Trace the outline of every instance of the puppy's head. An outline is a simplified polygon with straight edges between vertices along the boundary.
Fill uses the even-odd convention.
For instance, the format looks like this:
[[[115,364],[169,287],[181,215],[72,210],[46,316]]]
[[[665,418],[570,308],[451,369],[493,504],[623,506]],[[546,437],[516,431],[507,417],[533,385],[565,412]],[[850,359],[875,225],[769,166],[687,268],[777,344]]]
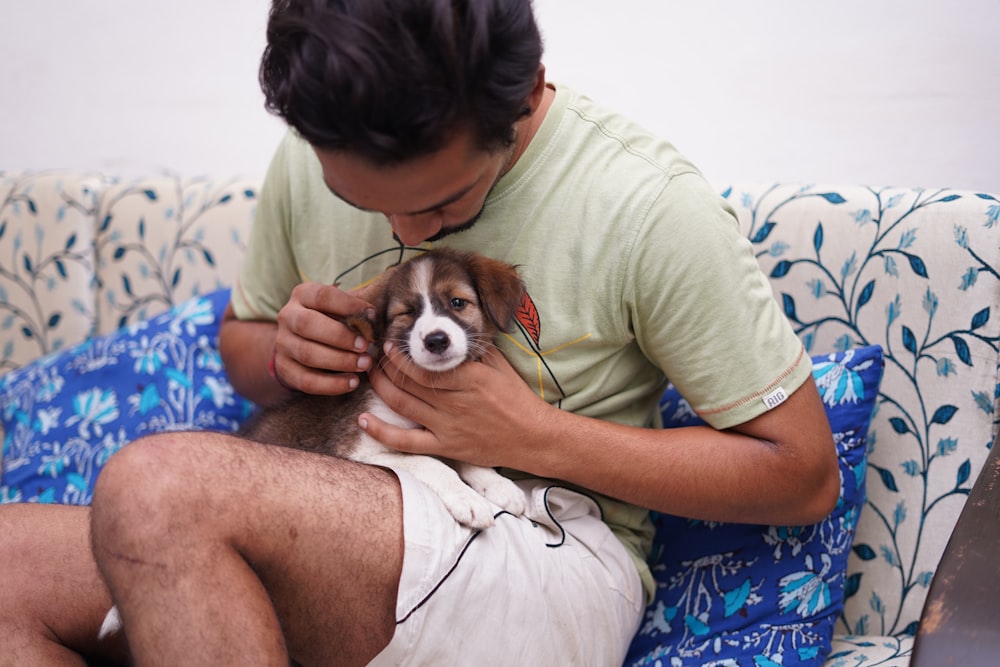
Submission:
[[[438,372],[452,369],[467,359],[479,359],[498,331],[510,331],[524,293],[524,286],[514,266],[480,255],[447,249],[435,249],[414,258],[388,271],[364,296],[375,305],[377,313],[374,334],[380,341],[391,341],[410,356],[413,361],[425,369]]]

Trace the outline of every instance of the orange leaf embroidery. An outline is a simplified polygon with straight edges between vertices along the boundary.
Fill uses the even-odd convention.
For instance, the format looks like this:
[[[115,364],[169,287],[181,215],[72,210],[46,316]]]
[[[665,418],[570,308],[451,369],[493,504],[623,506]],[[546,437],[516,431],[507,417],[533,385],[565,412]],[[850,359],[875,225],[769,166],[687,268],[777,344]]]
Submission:
[[[525,291],[517,312],[517,320],[524,328],[527,334],[532,338],[536,345],[540,344],[540,318],[537,309],[530,296]]]

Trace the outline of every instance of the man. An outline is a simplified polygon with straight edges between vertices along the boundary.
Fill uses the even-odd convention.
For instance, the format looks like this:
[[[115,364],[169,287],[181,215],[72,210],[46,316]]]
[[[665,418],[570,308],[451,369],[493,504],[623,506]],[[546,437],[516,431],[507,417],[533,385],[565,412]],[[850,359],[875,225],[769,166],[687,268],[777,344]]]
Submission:
[[[833,508],[839,484],[834,448],[805,354],[779,310],[732,215],[675,149],[565,88],[547,83],[529,0],[275,0],[260,77],[270,105],[294,130],[280,147],[265,183],[245,264],[220,336],[223,356],[235,388],[263,404],[297,391],[334,394],[352,390],[364,371],[387,404],[426,427],[404,431],[365,414],[358,424],[389,447],[501,467],[528,495],[526,517],[499,516],[495,526],[477,534],[456,524],[437,499],[407,474],[206,433],[173,433],[144,438],[113,457],[98,482],[92,509],[7,507],[1,515],[0,629],[14,664],[69,663],[75,653],[126,655],[123,642],[95,643],[97,627],[113,600],[122,612],[130,653],[138,664],[537,664],[610,665],[621,661],[651,591],[652,578],[644,562],[651,529],[645,508],[709,520],[793,524],[817,522]],[[502,338],[481,362],[465,364],[444,380],[405,366],[391,346],[379,366],[338,319],[368,309],[361,286],[394,261],[436,244],[474,250],[519,265],[528,290],[519,334]],[[657,429],[656,403],[668,375],[714,428]],[[94,560],[86,552],[88,520],[92,526]]]

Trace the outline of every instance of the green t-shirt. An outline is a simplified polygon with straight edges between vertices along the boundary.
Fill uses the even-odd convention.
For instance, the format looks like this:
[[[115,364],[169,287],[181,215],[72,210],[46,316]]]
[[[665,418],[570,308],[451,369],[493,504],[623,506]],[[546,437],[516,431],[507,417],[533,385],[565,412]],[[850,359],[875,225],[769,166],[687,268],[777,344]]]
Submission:
[[[810,376],[809,358],[780,310],[731,209],[672,145],[561,85],[556,87],[556,97],[535,137],[514,167],[497,182],[476,225],[435,244],[479,252],[518,266],[533,306],[522,314],[519,331],[496,341],[510,363],[544,400],[581,415],[644,427],[660,427],[657,403],[669,377],[697,413],[717,429],[744,423],[769,409],[763,400],[779,388],[790,394]],[[324,183],[317,157],[303,140],[290,132],[277,152],[264,183],[242,273],[232,296],[238,318],[274,319],[296,284],[308,280],[353,287],[364,284],[401,257],[385,217],[353,208],[334,197]],[[593,494],[599,500],[607,523],[633,554],[649,595],[654,588],[646,560],[653,530],[646,510]]]

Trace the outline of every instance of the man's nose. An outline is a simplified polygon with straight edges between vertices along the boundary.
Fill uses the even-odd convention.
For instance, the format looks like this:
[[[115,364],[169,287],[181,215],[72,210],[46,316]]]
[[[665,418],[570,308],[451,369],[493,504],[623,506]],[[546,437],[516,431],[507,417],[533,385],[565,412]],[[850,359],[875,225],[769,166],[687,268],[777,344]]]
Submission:
[[[442,227],[440,216],[429,215],[411,216],[399,214],[392,214],[387,216],[394,233],[401,242],[408,246],[416,246],[439,233]]]

